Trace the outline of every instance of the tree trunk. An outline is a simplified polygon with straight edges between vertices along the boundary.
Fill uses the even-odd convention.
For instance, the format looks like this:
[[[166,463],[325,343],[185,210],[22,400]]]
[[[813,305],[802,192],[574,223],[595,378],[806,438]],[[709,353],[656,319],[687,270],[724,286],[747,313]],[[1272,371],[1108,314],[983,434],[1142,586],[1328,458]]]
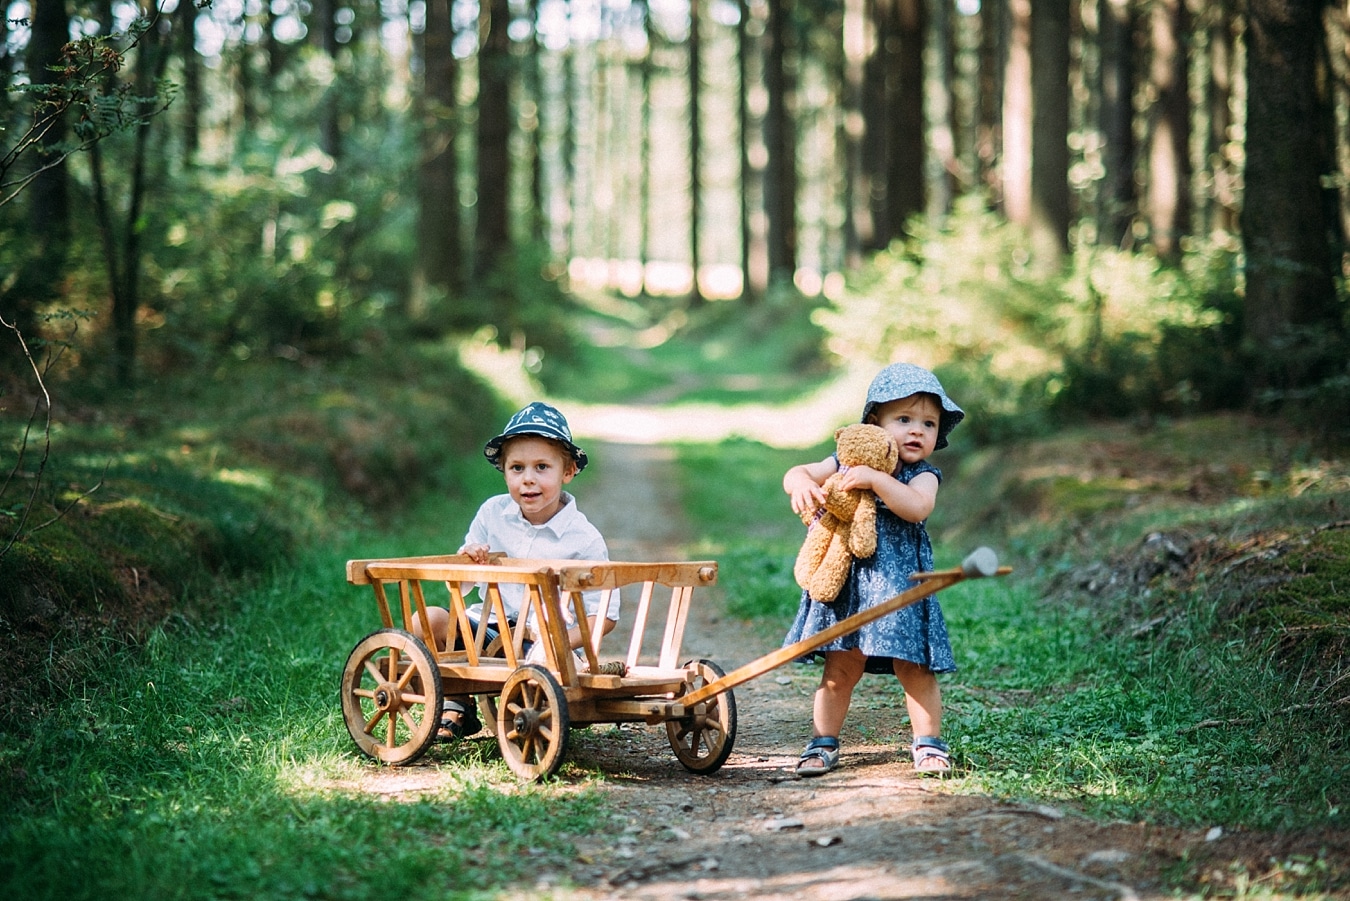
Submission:
[[[768,97],[768,106],[765,124],[765,142],[767,146],[768,163],[764,193],[768,224],[769,282],[792,281],[797,267],[797,235],[796,216],[797,186],[795,122],[793,112],[795,86],[788,71],[786,42],[790,30],[791,0],[768,0],[767,45],[765,79]]]
[[[1134,170],[1136,155],[1133,100],[1135,79],[1134,68],[1135,0],[1098,0],[1098,11],[1100,55],[1098,124],[1103,140],[1103,176],[1100,182],[1097,214],[1098,244],[1126,248],[1132,241],[1132,227],[1138,201],[1135,186]]]
[[[1189,154],[1190,128],[1187,47],[1190,42],[1190,17],[1185,0],[1155,0],[1151,15],[1152,55],[1150,70],[1150,88],[1155,99],[1150,113],[1148,193],[1148,211],[1151,239],[1158,256],[1175,263],[1181,254],[1181,238],[1190,233],[1192,167]]]
[[[751,198],[755,175],[751,160],[751,114],[749,104],[750,74],[749,60],[755,44],[749,34],[751,7],[747,0],[738,0],[739,13],[736,26],[738,95],[737,100],[739,175],[741,189],[738,193],[738,206],[740,239],[741,299],[748,304],[753,304],[762,297],[764,286],[761,279],[755,276],[752,261],[752,231],[753,227]]]
[[[1238,147],[1231,134],[1233,123],[1232,105],[1235,68],[1234,37],[1234,14],[1229,0],[1217,0],[1208,9],[1209,79],[1206,88],[1207,125],[1206,154],[1212,182],[1206,219],[1210,233],[1234,234],[1237,230],[1237,175],[1233,157]]]
[[[863,145],[866,129],[863,106],[863,97],[869,28],[865,0],[844,0],[842,24],[842,68],[840,80],[841,110],[841,155],[844,170],[843,193],[844,224],[843,247],[845,268],[853,272],[861,267],[863,247],[871,242],[873,229],[868,199],[870,180],[863,168]]]
[[[1068,174],[1070,0],[1036,0],[1032,8],[1031,54],[1032,60],[1032,144],[1029,234],[1033,258],[1038,269],[1046,273],[1059,272],[1069,249],[1068,232],[1070,213]]]
[[[342,137],[339,119],[341,101],[339,79],[336,74],[338,69],[338,51],[336,14],[337,8],[336,0],[317,0],[315,11],[319,32],[319,39],[321,50],[330,62],[334,77],[324,93],[320,111],[320,130],[319,141],[321,149],[336,161],[342,155]]]
[[[201,59],[196,47],[196,25],[199,14],[198,6],[191,0],[182,0],[174,14],[174,25],[178,39],[178,52],[182,66],[183,88],[182,138],[184,166],[190,167],[194,164],[200,144],[200,124],[205,101],[201,75]]]
[[[701,100],[702,96],[701,71],[700,0],[689,0],[690,20],[688,59],[690,132],[689,137],[690,187],[690,228],[691,290],[689,299],[692,304],[702,303],[704,299],[699,285],[701,222],[703,199],[701,165],[702,138],[701,123]]]
[[[528,232],[531,240],[541,244],[546,240],[547,214],[544,190],[544,158],[543,147],[546,120],[545,115],[546,108],[541,67],[542,47],[538,40],[535,26],[539,18],[538,0],[530,0],[530,20],[529,54],[525,64],[524,75],[526,82],[526,92],[534,114],[526,119],[529,141],[529,191]]]
[[[1284,390],[1316,382],[1345,363],[1335,344],[1343,329],[1334,283],[1335,264],[1329,237],[1334,233],[1322,180],[1335,171],[1327,152],[1327,86],[1321,4],[1296,0],[1250,0],[1246,34],[1248,91],[1245,192],[1240,221],[1246,258],[1245,333],[1252,351],[1251,386],[1254,392],[1269,388]]]
[[[933,204],[934,211],[945,218],[952,210],[954,201],[961,189],[961,166],[958,156],[958,147],[961,143],[957,105],[956,42],[953,18],[955,10],[952,3],[940,2],[934,5],[933,35],[937,43],[939,90],[934,94],[936,107],[933,111],[934,127],[932,140],[934,153],[940,165],[940,173],[935,185]]]
[[[1004,90],[1004,3],[981,3],[979,15],[979,32],[976,134],[974,152],[977,184],[985,189],[992,205],[996,207],[1001,205],[1002,187],[998,164],[1002,151],[1002,101]]]
[[[94,183],[95,211],[103,247],[112,297],[113,357],[115,379],[119,385],[129,386],[134,382],[138,342],[136,322],[139,311],[142,237],[146,225],[144,210],[150,179],[147,173],[150,132],[154,124],[155,86],[162,77],[170,54],[158,29],[151,27],[143,33],[136,51],[134,75],[137,96],[143,98],[137,111],[140,120],[135,127],[125,221],[119,234],[113,223],[112,204],[103,175],[103,163],[100,142],[91,146],[91,172]],[[141,16],[152,15],[153,9],[141,8]]]
[[[510,21],[510,8],[507,0],[491,0],[482,7],[480,32],[483,36],[479,54],[479,81],[477,137],[477,181],[475,278],[480,280],[490,274],[510,248],[509,211],[511,106],[510,97],[510,41],[507,29]]]
[[[1031,223],[1032,109],[1031,21],[1032,13],[1032,0],[1008,0],[1008,50],[1005,67],[1003,110],[1002,202],[1005,215],[1010,222],[1027,228]]]
[[[656,31],[652,26],[650,3],[642,4],[643,16],[643,26],[646,40],[643,57],[639,63],[641,104],[640,120],[640,174],[638,222],[639,233],[638,248],[642,277],[642,291],[647,292],[647,268],[651,258],[650,242],[651,238],[650,220],[651,214],[652,144],[651,92],[652,88],[654,42],[657,38]]]
[[[52,124],[35,148],[34,158],[24,163],[36,168],[51,165],[32,180],[25,193],[28,252],[13,286],[0,293],[0,315],[30,339],[36,337],[36,308],[56,297],[63,276],[71,237],[69,171],[62,157],[61,145],[69,132],[66,117],[61,115]],[[26,66],[35,86],[54,85],[61,75],[48,69],[60,63],[62,49],[69,39],[70,16],[64,0],[38,0],[33,8],[30,38],[26,54]],[[34,120],[41,115],[35,111]]]
[[[427,0],[424,30],[418,42],[423,60],[423,85],[417,99],[420,123],[418,177],[418,263],[426,284],[451,296],[461,287],[463,264],[456,144],[459,129],[457,103],[458,65],[452,53],[453,31],[450,0]],[[412,312],[415,318],[421,314],[424,304],[416,300]]]
[[[895,4],[897,45],[893,54],[891,73],[894,80],[888,83],[888,105],[891,110],[888,163],[886,177],[887,217],[892,238],[906,234],[908,218],[926,211],[926,141],[924,58],[928,17],[925,0],[891,0]]]

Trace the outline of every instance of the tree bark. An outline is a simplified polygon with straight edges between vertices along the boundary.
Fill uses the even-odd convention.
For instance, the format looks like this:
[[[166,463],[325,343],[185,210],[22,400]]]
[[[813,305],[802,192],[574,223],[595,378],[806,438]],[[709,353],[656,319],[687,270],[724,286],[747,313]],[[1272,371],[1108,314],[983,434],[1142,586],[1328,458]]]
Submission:
[[[178,51],[182,66],[183,90],[182,134],[183,164],[188,168],[194,164],[200,144],[200,123],[205,101],[201,75],[201,60],[196,47],[196,25],[199,13],[198,6],[191,0],[181,0],[174,16],[174,25],[178,39]]]
[[[1173,262],[1180,258],[1182,237],[1189,234],[1192,208],[1191,191],[1192,168],[1189,152],[1191,131],[1187,51],[1190,40],[1190,15],[1184,0],[1155,0],[1151,17],[1152,55],[1149,79],[1154,101],[1150,114],[1148,191],[1148,211],[1151,240],[1160,258]]]
[[[63,114],[55,120],[36,146],[33,159],[23,162],[35,168],[51,166],[35,176],[25,193],[28,252],[13,286],[0,294],[0,314],[30,339],[36,337],[36,308],[56,297],[63,277],[71,239],[69,170],[61,156],[61,144],[67,137],[69,125]],[[30,39],[26,54],[26,65],[35,86],[55,85],[61,76],[48,68],[61,63],[62,49],[68,40],[70,16],[64,0],[38,0],[33,9]]]
[[[1029,236],[1036,267],[1045,272],[1059,272],[1068,252],[1068,231],[1070,212],[1068,173],[1070,2],[1066,0],[1036,0],[1032,7],[1031,57],[1032,61],[1032,142]]]
[[[1103,138],[1103,177],[1100,182],[1097,213],[1098,243],[1123,248],[1132,244],[1132,229],[1138,201],[1135,183],[1136,144],[1133,131],[1134,119],[1133,97],[1135,84],[1134,45],[1136,14],[1133,0],[1098,0],[1100,58],[1098,86],[1099,99],[1098,126]]]
[[[452,53],[453,27],[449,0],[427,0],[424,29],[419,41],[423,73],[422,89],[417,98],[419,118],[418,211],[418,264],[422,270],[422,280],[451,297],[462,285],[463,258],[458,190],[458,163],[456,149],[459,124],[456,96],[458,84],[458,65]],[[424,305],[416,300],[412,312],[415,318],[421,314]]]
[[[898,46],[893,56],[892,81],[888,83],[891,131],[888,141],[890,149],[886,179],[887,214],[891,236],[896,238],[906,234],[909,217],[925,212],[927,195],[926,166],[926,140],[924,59],[928,18],[926,0],[892,0],[895,6]]]
[[[1245,333],[1254,363],[1249,369],[1253,392],[1268,388],[1283,390],[1313,383],[1345,363],[1335,345],[1342,336],[1340,311],[1334,285],[1335,266],[1330,238],[1335,232],[1326,212],[1328,205],[1323,180],[1335,170],[1327,152],[1327,86],[1321,4],[1302,0],[1250,0],[1246,35],[1247,117],[1245,192],[1240,220],[1246,260]]]
[[[510,153],[509,141],[511,132],[509,8],[508,0],[490,0],[482,6],[480,32],[483,36],[479,54],[479,77],[477,143],[477,181],[475,278],[480,280],[490,274],[510,248],[509,219]]]
[[[866,136],[866,123],[863,104],[868,41],[871,31],[867,18],[865,0],[844,0],[842,23],[842,69],[840,78],[841,112],[841,154],[844,170],[843,194],[844,222],[843,246],[845,267],[852,272],[860,269],[863,259],[863,248],[871,243],[874,231],[868,198],[871,182],[863,164],[863,143]]]
[[[1235,73],[1234,14],[1229,0],[1217,0],[1208,9],[1209,77],[1206,89],[1208,128],[1206,139],[1206,154],[1212,182],[1206,218],[1209,232],[1232,234],[1237,232],[1238,187],[1233,152],[1236,146],[1231,133],[1234,117],[1231,109]]]
[[[769,282],[792,281],[797,267],[797,235],[796,212],[798,176],[796,166],[796,130],[793,110],[795,88],[787,67],[787,42],[790,31],[791,0],[768,0],[767,45],[765,79],[768,97],[768,107],[765,124],[765,142],[767,146],[768,162],[764,193],[768,224]]]
[[[1003,151],[1001,173],[1003,211],[1009,222],[1024,227],[1029,227],[1031,214],[1032,113],[1031,21],[1032,13],[1032,0],[1008,0],[1008,51],[1005,66],[1003,105]]]
[[[689,245],[691,265],[691,289],[689,299],[692,305],[702,303],[704,299],[699,283],[701,224],[703,201],[701,163],[702,143],[701,116],[701,100],[702,96],[701,67],[700,0],[689,0],[690,18],[689,46],[688,51],[689,102],[690,222]]]

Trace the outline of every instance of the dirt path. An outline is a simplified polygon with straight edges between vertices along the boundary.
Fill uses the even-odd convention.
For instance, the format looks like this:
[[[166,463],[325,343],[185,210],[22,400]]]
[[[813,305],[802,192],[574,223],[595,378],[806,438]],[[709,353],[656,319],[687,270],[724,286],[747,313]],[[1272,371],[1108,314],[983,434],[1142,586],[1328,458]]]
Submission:
[[[891,700],[869,699],[880,679],[864,678],[842,736],[845,752],[841,769],[819,779],[800,779],[791,769],[809,732],[810,698],[819,670],[789,665],[735,689],[739,723],[734,752],[722,770],[708,778],[688,774],[674,758],[662,727],[601,727],[574,733],[569,758],[607,774],[603,790],[618,813],[612,829],[584,841],[566,875],[581,899],[798,899],[1029,898],[1138,899],[1170,897],[1158,875],[1187,857],[1203,874],[1206,860],[1231,861],[1234,837],[1132,824],[1099,825],[1060,808],[1017,806],[945,793],[940,782],[915,775],[906,755],[867,739],[867,735],[892,734],[899,712]],[[591,453],[598,464],[574,484],[581,506],[609,539],[613,559],[689,559],[680,541],[688,534],[673,496],[672,452],[654,445],[600,444]],[[715,590],[697,600],[684,645],[686,656],[710,658],[729,670],[776,648],[779,638],[723,617]],[[542,884],[564,878],[545,873]]]

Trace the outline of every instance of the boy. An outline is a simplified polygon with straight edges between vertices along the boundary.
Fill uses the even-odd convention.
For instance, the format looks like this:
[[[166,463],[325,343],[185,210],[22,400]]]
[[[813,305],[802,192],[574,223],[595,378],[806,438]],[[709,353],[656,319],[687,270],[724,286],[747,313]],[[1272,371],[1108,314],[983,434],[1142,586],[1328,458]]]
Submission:
[[[492,552],[501,552],[512,558],[609,560],[603,536],[576,507],[575,499],[563,489],[588,464],[588,457],[573,441],[566,419],[554,407],[536,400],[513,415],[502,432],[485,443],[484,456],[503,473],[508,493],[488,498],[478,509],[459,552],[484,565]],[[447,699],[442,720],[443,738],[473,735],[482,728],[469,697]],[[500,589],[507,616],[513,620],[521,614],[525,586],[502,583]],[[445,647],[450,615],[444,607],[427,608],[436,648]],[[606,634],[615,627],[619,614],[619,602],[614,598],[602,628]],[[583,596],[587,612],[593,615],[599,608],[600,592],[588,592]],[[574,625],[568,633],[572,648],[581,646],[580,629]],[[483,609],[481,601],[467,610],[476,626]],[[414,624],[414,632],[420,635],[420,624]]]

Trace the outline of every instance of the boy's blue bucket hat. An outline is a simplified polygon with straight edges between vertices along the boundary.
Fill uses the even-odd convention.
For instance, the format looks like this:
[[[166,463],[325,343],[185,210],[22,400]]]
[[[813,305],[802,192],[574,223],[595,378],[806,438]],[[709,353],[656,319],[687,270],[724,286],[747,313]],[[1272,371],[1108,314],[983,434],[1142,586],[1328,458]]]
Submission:
[[[484,455],[498,470],[503,469],[501,449],[504,443],[511,438],[526,435],[538,436],[556,441],[563,445],[575,462],[578,473],[588,464],[588,456],[573,442],[566,418],[555,408],[542,402],[532,402],[512,416],[503,431],[485,444]]]
[[[895,363],[886,367],[871,381],[861,421],[866,422],[878,406],[890,401],[905,398],[917,393],[928,393],[937,397],[941,406],[938,434],[935,450],[948,446],[947,435],[963,420],[965,413],[947,395],[935,375],[928,370],[916,365],[907,363]]]

